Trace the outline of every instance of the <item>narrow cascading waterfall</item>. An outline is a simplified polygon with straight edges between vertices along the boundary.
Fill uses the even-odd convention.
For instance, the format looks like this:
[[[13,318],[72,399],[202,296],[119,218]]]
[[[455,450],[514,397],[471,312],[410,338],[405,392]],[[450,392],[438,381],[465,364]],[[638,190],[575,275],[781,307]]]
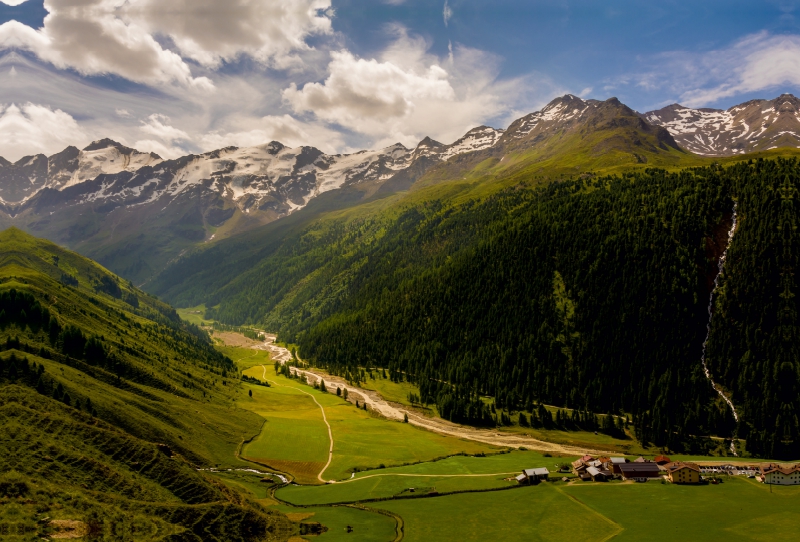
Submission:
[[[737,424],[740,418],[732,401],[719,387],[714,381],[707,365],[706,354],[707,346],[711,330],[711,325],[713,317],[713,307],[715,295],[719,286],[719,281],[724,269],[727,255],[729,249],[736,231],[738,216],[737,212],[738,204],[736,201],[733,207],[732,225],[728,233],[728,239],[726,247],[718,262],[718,273],[715,279],[708,306],[708,311],[709,317],[707,325],[707,334],[703,343],[701,360],[705,375],[715,391],[725,400],[730,407]],[[735,445],[735,435],[733,435],[731,446],[731,450],[734,455],[738,456]]]

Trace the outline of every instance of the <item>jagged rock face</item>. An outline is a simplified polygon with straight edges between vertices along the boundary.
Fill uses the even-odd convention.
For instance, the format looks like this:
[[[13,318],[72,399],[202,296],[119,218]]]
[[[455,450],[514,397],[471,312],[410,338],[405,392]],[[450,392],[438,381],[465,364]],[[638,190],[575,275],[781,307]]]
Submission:
[[[753,100],[733,107],[727,110],[704,109],[692,109],[676,104],[671,105],[659,110],[646,113],[642,116],[652,124],[665,127],[680,145],[685,149],[696,154],[710,156],[728,156],[781,147],[793,147],[800,148],[800,100],[790,94],[784,94],[773,100]]]
[[[330,156],[312,147],[289,148],[277,142],[246,148],[231,147],[170,160],[131,149],[107,139],[95,142],[82,150],[72,147],[50,157],[42,155],[24,158],[13,165],[0,157],[0,227],[15,225],[93,256],[108,267],[140,283],[173,258],[195,244],[246,231],[295,212],[326,192],[353,187],[343,198],[364,198],[378,191],[389,193],[408,188],[432,166],[449,158],[494,144],[502,132],[484,127],[473,130],[451,146],[425,140],[413,151],[398,143],[382,149]]]
[[[135,171],[145,166],[158,164],[161,160],[156,154],[144,153],[123,146],[110,140],[101,140],[82,150],[72,147],[52,156],[39,155],[25,157],[12,164],[3,159],[0,166],[0,199],[7,204],[22,204],[46,188],[61,189],[94,179],[103,174],[115,174],[125,171]]]
[[[603,102],[596,100],[583,100],[573,95],[566,95],[552,101],[541,110],[530,114],[513,122],[506,131],[503,139],[508,142],[525,140],[529,141],[536,140],[541,136],[548,133],[554,128],[561,128],[579,123],[586,118],[588,114],[596,110]]]
[[[72,147],[48,158],[43,155],[25,158],[14,164],[0,161],[0,198],[6,207],[18,207],[17,212],[30,208],[69,206],[103,202],[106,209],[122,206],[139,206],[152,203],[165,204],[180,196],[213,194],[245,213],[253,211],[270,211],[281,216],[303,207],[312,199],[325,192],[348,186],[386,181],[424,157],[433,162],[445,160],[455,155],[485,148],[496,143],[502,131],[481,126],[471,131],[454,144],[446,146],[426,138],[413,152],[399,143],[382,149],[343,155],[327,155],[312,147],[289,148],[277,142],[249,148],[230,147],[203,154],[165,161],[156,155],[136,151],[109,140],[98,141],[82,150]]]

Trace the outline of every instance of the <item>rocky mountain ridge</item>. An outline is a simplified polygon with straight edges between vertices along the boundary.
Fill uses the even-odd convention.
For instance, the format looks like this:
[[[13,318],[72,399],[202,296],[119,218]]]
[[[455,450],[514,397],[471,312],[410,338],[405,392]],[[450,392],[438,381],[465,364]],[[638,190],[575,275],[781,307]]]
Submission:
[[[549,175],[559,168],[564,173],[647,164],[651,166],[679,166],[692,153],[720,156],[781,146],[800,147],[800,101],[788,94],[771,101],[752,101],[726,111],[688,109],[677,105],[641,115],[616,99],[585,100],[570,94],[555,99],[540,110],[517,119],[505,131],[481,125],[448,146],[426,137],[412,150],[398,143],[381,149],[331,156],[311,146],[290,148],[276,141],[249,148],[230,147],[165,161],[156,154],[140,152],[105,138],[81,150],[71,146],[54,156],[32,155],[13,163],[0,158],[0,227],[15,226],[80,251],[141,285],[176,257],[193,246],[248,231],[312,207],[305,215],[350,206],[366,199],[406,190],[411,187],[465,178],[477,172],[478,176]]]
[[[694,109],[674,104],[655,111],[646,112],[643,116],[649,123],[666,128],[683,148],[693,153],[705,156],[728,156],[783,147],[800,147],[800,99],[790,94],[783,94],[772,100],[752,100],[725,110],[705,108]]]
[[[427,138],[412,150],[398,144],[376,150],[366,150],[351,154],[328,155],[313,147],[290,148],[274,141],[260,146],[245,148],[229,147],[197,155],[189,155],[173,160],[162,160],[158,155],[136,151],[109,139],[99,140],[82,150],[72,147],[50,157],[40,155],[25,157],[13,164],[0,158],[0,203],[23,210],[36,202],[37,196],[53,202],[54,194],[43,194],[47,189],[63,193],[62,204],[69,205],[105,201],[113,205],[137,205],[170,200],[188,191],[197,189],[214,193],[243,212],[271,210],[281,216],[304,206],[313,198],[328,191],[356,184],[386,181],[423,158],[434,161],[446,160],[455,155],[482,149],[495,143],[503,131],[479,126],[451,145],[445,145]]]

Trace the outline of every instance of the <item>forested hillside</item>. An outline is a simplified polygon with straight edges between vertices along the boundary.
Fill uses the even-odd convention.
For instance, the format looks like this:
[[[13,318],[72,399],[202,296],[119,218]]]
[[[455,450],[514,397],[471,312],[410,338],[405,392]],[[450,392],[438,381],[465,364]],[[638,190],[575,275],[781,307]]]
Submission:
[[[673,449],[692,449],[697,435],[730,435],[736,428],[730,411],[705,380],[700,363],[709,295],[730,226],[733,202],[739,201],[740,224],[730,253],[709,347],[709,364],[718,381],[731,392],[742,419],[738,432],[753,453],[775,456],[796,456],[798,428],[794,412],[798,378],[794,289],[794,189],[800,167],[796,161],[777,159],[669,172],[654,169],[611,177],[587,175],[538,187],[521,183],[496,194],[452,205],[432,197],[378,214],[350,215],[315,222],[291,235],[249,271],[202,299],[214,307],[208,315],[233,324],[260,323],[300,346],[302,356],[338,374],[353,374],[357,366],[378,365],[419,384],[424,401],[435,402],[444,417],[480,423],[489,417],[480,396],[494,396],[499,407],[531,410],[536,402],[600,412],[623,412],[632,414],[640,440]]]
[[[263,420],[255,414],[231,409],[239,378],[232,361],[215,350],[205,332],[180,320],[173,309],[85,258],[15,229],[0,232],[0,464],[0,532],[23,540],[58,535],[59,524],[98,540],[250,541],[287,539],[294,527],[283,515],[267,511],[198,471],[215,465],[249,466],[234,455],[241,441],[258,433]]]

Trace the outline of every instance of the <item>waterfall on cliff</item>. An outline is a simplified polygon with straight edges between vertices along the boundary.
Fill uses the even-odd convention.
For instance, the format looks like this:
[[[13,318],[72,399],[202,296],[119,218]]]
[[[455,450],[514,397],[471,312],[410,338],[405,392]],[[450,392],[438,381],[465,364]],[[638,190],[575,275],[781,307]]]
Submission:
[[[707,325],[707,332],[706,337],[703,343],[701,360],[704,372],[707,378],[716,392],[725,400],[730,407],[735,420],[739,422],[739,417],[735,407],[732,401],[718,386],[714,381],[708,368],[706,358],[706,351],[711,329],[711,324],[713,317],[713,308],[715,295],[719,286],[720,278],[723,272],[728,252],[736,230],[738,217],[737,210],[738,204],[734,202],[733,211],[732,224],[728,234],[728,239],[726,247],[718,262],[718,273],[714,281],[714,285],[709,299],[708,310],[709,317]],[[734,438],[731,444],[731,450],[734,455],[738,455],[736,451]]]

